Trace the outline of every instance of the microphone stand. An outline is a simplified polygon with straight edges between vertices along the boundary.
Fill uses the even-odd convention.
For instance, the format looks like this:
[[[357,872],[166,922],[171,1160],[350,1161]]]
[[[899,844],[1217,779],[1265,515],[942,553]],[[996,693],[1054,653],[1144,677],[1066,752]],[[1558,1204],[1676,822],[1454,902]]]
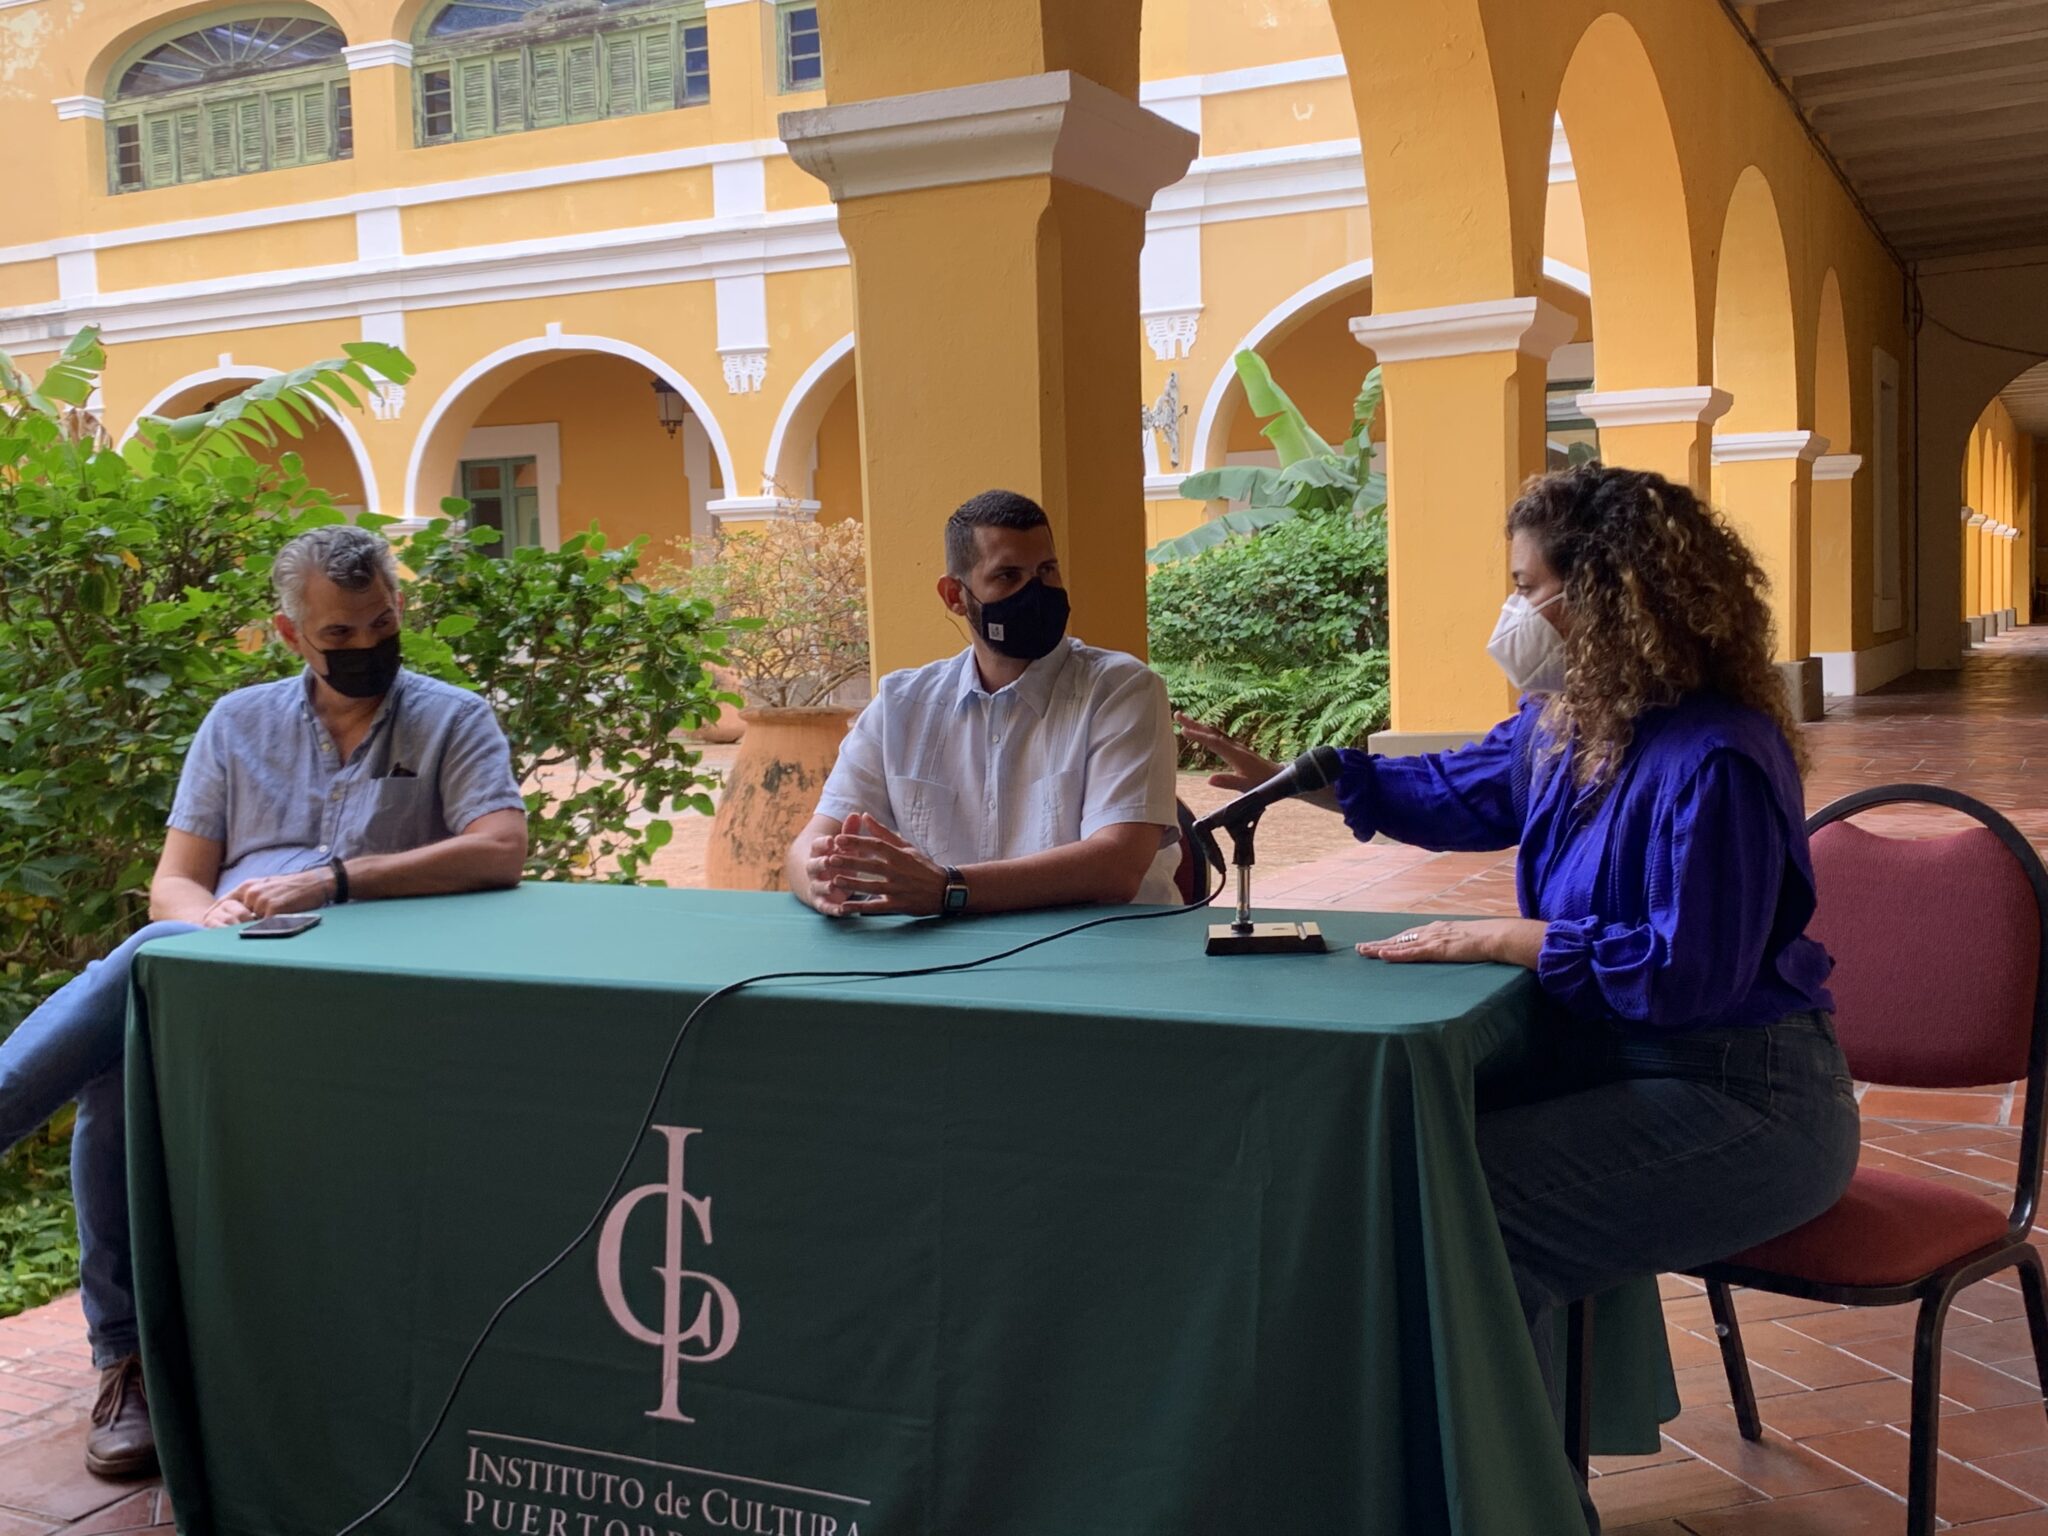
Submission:
[[[1255,862],[1255,832],[1259,817],[1255,815],[1245,822],[1226,826],[1233,843],[1233,863],[1236,873],[1236,915],[1232,924],[1210,924],[1204,953],[1214,955],[1327,953],[1327,945],[1318,925],[1312,922],[1253,923],[1251,916],[1251,870]],[[1222,861],[1212,835],[1208,839],[1208,851]]]

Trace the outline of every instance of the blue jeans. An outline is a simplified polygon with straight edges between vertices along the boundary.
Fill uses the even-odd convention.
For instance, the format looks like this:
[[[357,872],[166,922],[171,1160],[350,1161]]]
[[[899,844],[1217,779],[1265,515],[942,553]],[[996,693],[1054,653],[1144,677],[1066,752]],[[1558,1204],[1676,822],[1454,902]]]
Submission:
[[[103,1367],[137,1351],[139,1340],[133,1293],[125,1152],[124,1039],[131,967],[136,951],[152,940],[195,930],[188,922],[156,922],[145,926],[102,960],[93,963],[31,1014],[0,1046],[0,1150],[10,1147],[43,1125],[65,1103],[76,1098],[78,1111],[72,1146],[72,1173],[81,1251],[81,1292],[95,1364]]]
[[[1477,1141],[1521,1303],[1553,1405],[1561,1407],[1561,1387],[1551,1361],[1557,1309],[1635,1277],[1688,1269],[1723,1259],[1801,1225],[1831,1207],[1847,1188],[1858,1157],[1859,1121],[1850,1074],[1825,1013],[1800,1013],[1766,1026],[1673,1033],[1559,1022],[1551,1061],[1513,1093],[1515,1102],[1490,1102],[1483,1083]],[[1589,1527],[1599,1529],[1587,1500]]]

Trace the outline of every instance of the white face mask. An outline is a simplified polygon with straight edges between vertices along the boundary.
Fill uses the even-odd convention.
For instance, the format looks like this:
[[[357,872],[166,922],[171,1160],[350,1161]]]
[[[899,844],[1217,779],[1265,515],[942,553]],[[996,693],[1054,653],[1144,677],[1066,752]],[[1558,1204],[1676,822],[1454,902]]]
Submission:
[[[1542,617],[1542,611],[1563,596],[1561,591],[1535,605],[1521,594],[1512,594],[1504,604],[1500,618],[1486,648],[1516,689],[1524,693],[1560,693],[1565,686],[1566,663],[1564,638],[1555,626]]]

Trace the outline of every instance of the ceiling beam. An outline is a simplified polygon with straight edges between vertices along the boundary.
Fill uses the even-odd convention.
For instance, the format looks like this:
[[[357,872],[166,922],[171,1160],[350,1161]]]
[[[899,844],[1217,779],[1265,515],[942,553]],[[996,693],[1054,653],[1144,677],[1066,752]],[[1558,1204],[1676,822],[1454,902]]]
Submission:
[[[1932,59],[1917,59],[1859,69],[1837,70],[1793,78],[1788,83],[1802,106],[1811,112],[1839,106],[1882,101],[1900,92],[1949,92],[1968,89],[1981,82],[2037,78],[2048,65],[2048,24],[2035,37],[2003,46],[1971,49]]]

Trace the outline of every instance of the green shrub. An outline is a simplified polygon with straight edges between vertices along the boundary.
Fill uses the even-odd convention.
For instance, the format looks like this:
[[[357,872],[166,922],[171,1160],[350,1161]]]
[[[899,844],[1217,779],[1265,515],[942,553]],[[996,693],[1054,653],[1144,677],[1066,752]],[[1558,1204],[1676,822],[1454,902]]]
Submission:
[[[1269,757],[1289,757],[1318,744],[1354,745],[1387,722],[1385,523],[1382,513],[1308,512],[1247,536],[1239,536],[1154,571],[1148,584],[1151,657],[1177,709],[1236,735]]]
[[[514,774],[528,787],[529,875],[538,878],[603,877],[631,881],[672,837],[671,809],[713,813],[700,755],[680,734],[715,719],[721,702],[741,702],[714,689],[708,665],[725,660],[710,603],[648,586],[640,570],[645,538],[614,549],[595,526],[551,551],[527,546],[500,558],[486,551],[499,535],[486,527],[459,534],[445,517],[410,536],[400,556],[417,578],[408,587],[406,660],[414,668],[479,691],[491,702],[510,742]]]

